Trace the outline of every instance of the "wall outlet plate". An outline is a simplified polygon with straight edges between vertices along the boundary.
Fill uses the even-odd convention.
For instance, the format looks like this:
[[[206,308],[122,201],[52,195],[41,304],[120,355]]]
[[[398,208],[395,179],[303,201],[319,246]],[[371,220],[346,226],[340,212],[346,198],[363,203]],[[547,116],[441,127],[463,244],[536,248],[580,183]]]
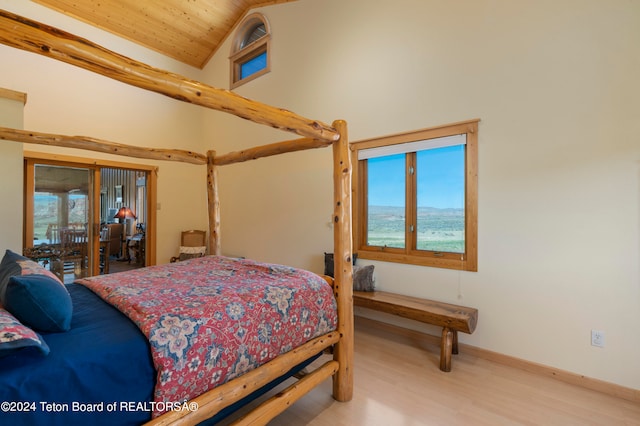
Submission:
[[[595,330],[591,330],[591,346],[602,347],[602,349],[605,345],[605,334],[603,331]]]

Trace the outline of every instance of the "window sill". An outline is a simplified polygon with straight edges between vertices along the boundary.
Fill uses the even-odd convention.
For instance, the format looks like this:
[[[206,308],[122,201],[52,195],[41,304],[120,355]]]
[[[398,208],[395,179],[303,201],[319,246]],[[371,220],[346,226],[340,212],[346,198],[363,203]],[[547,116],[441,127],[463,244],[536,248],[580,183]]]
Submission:
[[[451,258],[456,255],[449,254],[447,257],[441,257],[425,255],[414,255],[402,253],[392,253],[379,250],[369,250],[360,248],[357,251],[359,259],[363,259],[390,262],[441,268],[477,272],[477,263],[467,260]]]

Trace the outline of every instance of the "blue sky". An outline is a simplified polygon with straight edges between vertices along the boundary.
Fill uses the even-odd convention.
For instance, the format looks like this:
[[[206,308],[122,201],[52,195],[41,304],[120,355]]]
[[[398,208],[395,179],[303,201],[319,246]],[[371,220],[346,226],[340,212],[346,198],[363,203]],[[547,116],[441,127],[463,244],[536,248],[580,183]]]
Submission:
[[[464,145],[453,146],[422,151],[418,155],[418,207],[453,208],[464,208]],[[369,204],[381,206],[404,206],[404,172],[405,154],[398,154],[390,156],[368,159],[369,183]]]

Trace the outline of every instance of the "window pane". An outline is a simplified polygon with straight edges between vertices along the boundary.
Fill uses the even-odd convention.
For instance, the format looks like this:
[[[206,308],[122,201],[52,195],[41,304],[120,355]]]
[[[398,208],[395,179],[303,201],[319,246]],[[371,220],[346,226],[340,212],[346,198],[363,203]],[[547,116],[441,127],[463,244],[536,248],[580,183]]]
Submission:
[[[267,55],[266,51],[259,55],[241,64],[240,68],[240,79],[246,78],[266,68],[267,62]]]
[[[88,202],[89,180],[89,170],[76,168],[41,165],[36,165],[34,170],[35,183],[33,223],[35,245],[42,243],[59,243],[55,230],[68,227],[86,228],[88,221],[89,207]]]
[[[243,48],[256,41],[266,35],[266,29],[264,23],[259,23],[250,31],[246,34],[245,39],[243,39],[239,48]]]
[[[397,154],[390,156],[368,159],[368,202],[367,245],[376,246],[384,246],[398,248],[405,248],[405,154]]]
[[[465,228],[464,212],[465,200],[465,148],[463,144],[449,147],[419,151],[417,157],[417,249],[442,252],[465,253]]]
[[[55,242],[55,238],[51,233],[51,224],[58,224],[58,208],[59,202],[56,194],[48,192],[35,192],[34,199],[34,215],[33,219],[34,235],[34,245],[36,245]]]

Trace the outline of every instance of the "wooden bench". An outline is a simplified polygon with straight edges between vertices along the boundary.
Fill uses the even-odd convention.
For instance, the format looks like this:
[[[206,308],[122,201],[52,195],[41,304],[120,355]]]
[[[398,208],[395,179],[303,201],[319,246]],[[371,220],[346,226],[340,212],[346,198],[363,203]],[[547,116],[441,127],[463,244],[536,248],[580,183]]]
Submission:
[[[441,343],[440,370],[447,372],[451,371],[451,353],[458,354],[458,342],[457,331],[472,334],[476,327],[478,315],[478,309],[418,298],[380,291],[368,292],[353,291],[354,305],[371,309],[434,325],[443,327]]]

